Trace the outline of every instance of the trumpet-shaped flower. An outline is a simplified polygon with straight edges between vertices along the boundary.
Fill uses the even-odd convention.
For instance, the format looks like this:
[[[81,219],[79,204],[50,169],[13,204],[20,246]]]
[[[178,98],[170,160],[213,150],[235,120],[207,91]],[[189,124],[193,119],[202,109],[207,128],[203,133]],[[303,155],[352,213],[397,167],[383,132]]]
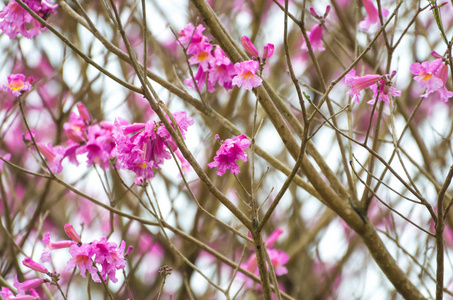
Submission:
[[[248,149],[250,145],[250,141],[247,139],[246,135],[243,134],[233,138],[225,140],[225,141],[217,151],[213,161],[207,165],[211,168],[218,167],[217,175],[222,176],[228,168],[231,174],[239,174],[239,167],[236,162],[239,158],[245,162],[247,161],[247,155],[244,150]]]
[[[249,91],[258,86],[262,84],[262,80],[256,73],[259,67],[259,63],[256,61],[246,61],[244,62],[239,62],[234,65],[237,75],[233,78],[232,83],[237,86],[249,90]]]
[[[77,266],[79,267],[81,276],[85,279],[87,270],[93,277],[93,281],[97,277],[98,279],[97,272],[97,268],[93,267],[92,257],[94,254],[94,250],[92,245],[88,244],[83,244],[80,246],[76,245],[72,245],[69,249],[69,253],[70,253],[72,257],[67,263],[66,270],[70,271]]]
[[[106,281],[107,277],[113,282],[117,282],[115,275],[117,270],[124,269],[126,265],[126,261],[124,257],[124,252],[126,244],[123,240],[118,248],[117,244],[112,242],[107,242],[106,238],[102,237],[99,241],[94,241],[92,244],[94,251],[95,257],[94,261],[102,266],[100,273],[103,277],[104,281]]]
[[[415,77],[413,78],[423,87],[427,87],[426,92],[420,97],[438,99],[444,102],[448,102],[449,98],[453,97],[453,92],[447,90],[445,85],[447,80],[448,74],[448,66],[444,64],[442,59],[441,58],[434,60],[431,64],[427,61],[421,63],[414,63],[411,65],[410,70]]]
[[[33,82],[33,77],[29,76],[27,80],[25,80],[25,75],[21,74],[12,74],[8,76],[8,86],[4,85],[2,87],[3,90],[7,91],[13,95],[13,96],[18,97],[23,93],[31,90],[31,85]]]

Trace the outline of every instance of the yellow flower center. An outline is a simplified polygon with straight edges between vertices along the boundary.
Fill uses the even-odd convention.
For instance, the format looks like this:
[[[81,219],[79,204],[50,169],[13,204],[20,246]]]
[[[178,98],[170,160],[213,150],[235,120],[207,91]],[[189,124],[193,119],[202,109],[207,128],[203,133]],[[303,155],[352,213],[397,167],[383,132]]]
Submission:
[[[245,79],[246,79],[250,78],[254,76],[254,75],[255,74],[250,71],[245,71],[242,73],[242,77]]]
[[[20,80],[15,80],[11,81],[9,85],[10,87],[10,89],[15,90],[21,90],[24,86],[24,82]]]

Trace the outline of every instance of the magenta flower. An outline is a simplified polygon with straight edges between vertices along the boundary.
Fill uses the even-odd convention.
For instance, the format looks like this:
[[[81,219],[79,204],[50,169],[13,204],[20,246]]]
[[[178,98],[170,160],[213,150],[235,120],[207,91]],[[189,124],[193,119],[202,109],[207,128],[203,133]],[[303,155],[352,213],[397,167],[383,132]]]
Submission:
[[[259,63],[256,61],[245,61],[243,62],[239,62],[234,65],[237,75],[233,78],[232,83],[238,87],[242,87],[250,91],[258,86],[262,84],[262,80],[259,76],[255,75],[259,67]]]
[[[363,5],[368,15],[365,19],[360,22],[359,23],[359,28],[365,31],[368,31],[371,25],[379,23],[379,13],[376,7],[371,0],[362,0]],[[388,16],[390,12],[386,9],[382,9],[382,15],[384,18]]]
[[[204,45],[200,47],[199,51],[196,52],[189,60],[190,65],[199,64],[201,68],[202,67],[203,71],[208,71],[209,67],[209,65],[214,59],[214,58],[211,54],[212,49],[212,45],[210,44],[204,44]]]
[[[107,242],[106,238],[102,237],[99,241],[93,241],[92,244],[93,249],[96,256],[94,261],[102,266],[102,270],[100,272],[104,280],[107,281],[107,276],[111,281],[115,283],[118,281],[115,276],[117,270],[124,269],[126,265],[126,261],[123,254],[125,249],[126,244],[123,240],[120,246],[118,249],[116,243],[111,242]]]
[[[86,278],[86,273],[87,269],[92,276],[94,281],[101,282],[94,279],[98,277],[96,268],[92,266],[93,264],[92,257],[94,254],[94,249],[92,245],[87,244],[83,244],[79,247],[78,245],[74,245],[70,247],[69,252],[73,257],[67,262],[67,268],[66,266],[67,271],[70,271],[77,266],[80,270],[80,275],[84,278]]]
[[[246,135],[243,134],[233,138],[225,140],[225,141],[217,151],[213,161],[207,165],[211,168],[218,167],[217,175],[222,176],[228,168],[231,174],[239,174],[239,167],[236,162],[239,158],[245,162],[247,161],[247,155],[244,150],[250,147],[250,141],[248,140]]]
[[[0,29],[11,39],[15,38],[19,34],[27,38],[31,38],[37,35],[42,31],[46,29],[15,1],[12,1],[0,11]],[[54,11],[59,5],[51,5],[44,0],[23,0],[27,5],[42,18],[47,19],[49,15],[57,13]]]
[[[3,85],[2,88],[3,90],[7,91],[13,95],[13,96],[18,97],[23,93],[31,90],[31,85],[33,82],[33,77],[29,76],[27,80],[25,80],[25,75],[21,74],[12,74],[8,76],[8,86]]]
[[[427,87],[425,94],[421,95],[421,97],[428,98],[439,99],[444,102],[448,102],[449,98],[453,97],[453,92],[447,90],[445,85],[447,80],[448,74],[448,66],[445,64],[443,64],[443,60],[441,58],[434,60],[431,64],[427,61],[423,62],[422,64],[418,63],[413,63],[410,68],[410,71],[415,75],[414,79],[423,87]]]
[[[393,97],[397,97],[401,96],[401,92],[400,90],[396,90],[393,86],[389,86],[390,82],[385,80],[382,80],[378,82],[380,83],[379,89],[377,84],[371,86],[371,88],[373,92],[373,97],[370,101],[366,102],[371,105],[374,105],[376,97],[378,97],[378,101],[384,101],[388,107],[389,105],[390,107],[390,101],[389,94]],[[378,92],[379,90],[379,94],[378,96]]]

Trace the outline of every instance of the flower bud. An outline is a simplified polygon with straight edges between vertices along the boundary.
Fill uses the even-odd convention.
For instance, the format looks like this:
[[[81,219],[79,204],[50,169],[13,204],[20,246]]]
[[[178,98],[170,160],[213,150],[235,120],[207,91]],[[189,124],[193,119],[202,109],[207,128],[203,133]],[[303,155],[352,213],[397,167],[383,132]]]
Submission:
[[[247,36],[244,36],[240,39],[243,46],[247,52],[253,56],[257,57],[259,56],[258,52],[256,48],[251,41]]]
[[[263,58],[265,59],[269,58],[273,55],[274,51],[274,45],[270,43],[269,43],[264,47]]]
[[[38,263],[32,260],[31,258],[27,257],[22,261],[23,265],[29,268],[38,272],[40,272],[46,274],[49,272],[45,267]]]
[[[72,225],[68,223],[64,226],[65,233],[69,236],[67,237],[71,238],[74,241],[78,243],[82,243],[80,237],[74,229]]]

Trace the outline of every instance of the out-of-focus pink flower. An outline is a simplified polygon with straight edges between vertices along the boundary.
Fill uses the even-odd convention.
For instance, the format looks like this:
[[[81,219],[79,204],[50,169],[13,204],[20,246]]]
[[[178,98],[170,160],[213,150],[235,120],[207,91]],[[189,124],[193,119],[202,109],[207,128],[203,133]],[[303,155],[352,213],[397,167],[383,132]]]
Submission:
[[[37,287],[38,287],[46,281],[45,279],[33,279],[27,280],[21,283],[18,280],[16,274],[14,282],[14,287],[17,289],[18,293],[18,294],[23,295],[28,291]],[[14,299],[16,298],[11,298]]]
[[[363,5],[368,15],[368,16],[364,18],[365,19],[360,22],[359,23],[359,28],[365,31],[368,31],[371,25],[379,23],[379,13],[376,7],[371,0],[362,0]],[[386,9],[382,9],[382,15],[384,18],[388,16],[390,12]]]
[[[319,14],[315,11],[313,7],[310,7],[310,12],[314,17],[318,19],[320,23],[315,25],[312,29],[311,31],[307,32],[307,35],[311,46],[314,53],[321,52],[325,50],[323,46],[322,36],[323,34],[323,28],[325,21],[326,18],[329,14],[331,9],[331,5],[328,5],[323,16],[317,15]],[[306,42],[304,38],[301,48],[306,54],[308,51],[308,47]]]
[[[11,158],[11,154],[9,153],[5,154],[0,156],[4,159],[0,159],[0,172],[4,171],[3,170],[3,168],[4,160],[9,161]]]
[[[99,279],[97,272],[97,268],[93,267],[93,262],[91,258],[94,254],[94,249],[92,245],[88,244],[83,244],[80,246],[76,245],[70,246],[69,253],[73,256],[67,263],[66,270],[70,271],[77,266],[80,270],[80,275],[84,278],[86,278],[86,273],[87,269],[92,276],[94,281],[99,282],[95,280],[95,278]]]
[[[448,66],[444,64],[442,58],[437,58],[439,59],[434,60],[431,64],[427,61],[421,63],[413,63],[410,68],[410,71],[415,75],[414,79],[423,87],[427,88],[425,93],[421,97],[433,99],[438,99],[444,102],[448,102],[449,98],[453,97],[453,92],[447,90],[445,85],[447,80],[448,74]]]
[[[3,298],[5,300],[35,300],[39,299],[39,295],[32,289],[30,289],[30,295],[21,295],[19,294],[15,296],[14,295],[9,289],[5,287],[1,289],[0,294]]]
[[[52,172],[57,173],[61,173],[63,169],[61,162],[64,157],[65,149],[61,146],[57,146],[53,147],[51,143],[45,144],[37,142],[37,146],[42,155],[47,159],[49,168],[50,168]]]
[[[236,162],[239,158],[245,162],[247,161],[247,155],[244,150],[248,149],[251,143],[244,134],[238,136],[231,139],[227,139],[216,152],[216,156],[214,157],[214,161],[208,164],[209,168],[218,167],[217,175],[222,176],[228,168],[231,174],[239,174],[239,167]]]
[[[274,249],[273,246],[279,237],[283,233],[283,229],[277,228],[266,241],[265,243],[269,257],[274,268],[275,274],[278,276],[286,274],[288,271],[284,265],[289,261],[289,256],[283,251]],[[254,252],[249,258],[245,264],[241,264],[241,267],[257,275],[259,274],[257,263],[256,255]],[[247,285],[251,285],[251,281],[247,280]]]
[[[0,29],[11,39],[15,38],[19,34],[27,38],[32,38],[47,28],[42,25],[36,20],[24,9],[15,1],[12,1],[0,11]],[[24,0],[25,3],[36,13],[45,20],[52,14],[56,14],[55,10],[59,5],[52,5],[43,0]],[[32,22],[32,25],[29,23]]]
[[[191,167],[190,163],[186,160],[179,150],[175,151],[175,153],[178,158],[179,159],[181,164],[180,165],[182,173],[186,173],[190,171]],[[181,174],[178,174],[178,176],[181,176]]]
[[[22,261],[22,262],[24,266],[41,273],[46,274],[50,272],[45,268],[45,267],[38,263],[32,260],[31,258],[27,257]]]
[[[7,91],[13,95],[13,96],[18,97],[23,93],[31,90],[31,85],[33,82],[33,77],[29,76],[27,80],[25,80],[25,75],[21,74],[12,74],[7,77],[8,81],[8,86],[4,85],[2,87],[3,90]]]
[[[245,61],[243,62],[239,62],[234,65],[237,75],[233,78],[232,83],[237,86],[246,89],[250,91],[254,88],[262,84],[262,80],[256,73],[259,67],[259,63],[256,61]]]

